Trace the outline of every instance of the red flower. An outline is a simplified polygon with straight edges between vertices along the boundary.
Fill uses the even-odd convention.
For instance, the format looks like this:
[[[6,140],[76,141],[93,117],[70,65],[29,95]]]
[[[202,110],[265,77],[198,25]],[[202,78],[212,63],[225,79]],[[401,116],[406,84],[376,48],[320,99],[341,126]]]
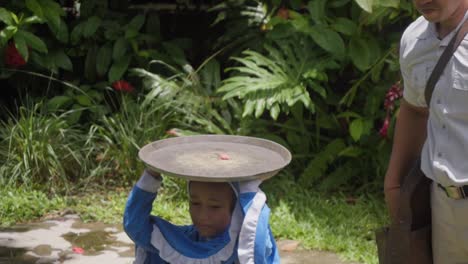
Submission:
[[[133,92],[134,88],[130,83],[124,80],[120,80],[113,83],[112,86],[116,91],[132,92]]]
[[[26,62],[19,52],[16,48],[14,42],[10,42],[6,48],[5,49],[5,64],[10,67],[15,68],[17,68],[26,64]]]
[[[389,125],[390,123],[390,116],[388,113],[387,115],[382,126],[379,131],[379,135],[383,138],[387,138]]]
[[[288,9],[284,7],[280,7],[277,13],[277,16],[281,18],[286,20],[289,19],[289,11]]]

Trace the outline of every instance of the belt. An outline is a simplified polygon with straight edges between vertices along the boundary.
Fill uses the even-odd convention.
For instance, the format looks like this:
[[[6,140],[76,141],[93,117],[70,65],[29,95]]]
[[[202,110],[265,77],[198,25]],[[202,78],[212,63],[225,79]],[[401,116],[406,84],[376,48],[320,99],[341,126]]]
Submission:
[[[449,186],[445,187],[440,184],[437,184],[439,188],[441,188],[446,194],[450,198],[458,200],[459,199],[463,199],[468,198],[468,185],[461,186],[459,187],[453,186]]]

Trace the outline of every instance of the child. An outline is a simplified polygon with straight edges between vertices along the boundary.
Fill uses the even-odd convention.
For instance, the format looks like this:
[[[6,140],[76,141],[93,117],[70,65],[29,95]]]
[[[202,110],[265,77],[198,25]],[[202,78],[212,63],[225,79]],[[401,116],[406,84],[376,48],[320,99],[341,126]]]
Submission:
[[[126,205],[124,216],[124,229],[136,245],[136,258],[134,263],[152,264],[157,263],[188,264],[229,264],[233,263],[250,264],[262,264],[279,263],[279,257],[273,237],[268,223],[269,209],[265,203],[266,199],[265,195],[259,188],[260,180],[230,183],[198,182],[189,182],[188,187],[190,202],[190,213],[193,225],[185,226],[176,226],[156,216],[150,215],[154,201],[162,179],[159,174],[146,170],[131,192]]]

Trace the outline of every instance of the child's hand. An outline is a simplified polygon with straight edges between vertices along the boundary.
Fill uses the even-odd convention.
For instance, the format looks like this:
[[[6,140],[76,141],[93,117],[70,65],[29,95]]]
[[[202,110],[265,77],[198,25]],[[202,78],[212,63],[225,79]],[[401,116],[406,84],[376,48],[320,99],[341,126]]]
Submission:
[[[157,180],[162,181],[162,177],[160,173],[152,170],[148,168],[146,170],[148,173],[149,174],[154,178]]]

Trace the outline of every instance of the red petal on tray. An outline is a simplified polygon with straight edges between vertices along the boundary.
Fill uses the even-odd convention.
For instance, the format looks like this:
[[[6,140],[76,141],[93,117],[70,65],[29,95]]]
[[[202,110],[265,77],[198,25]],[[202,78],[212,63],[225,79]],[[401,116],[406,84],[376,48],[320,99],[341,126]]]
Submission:
[[[77,254],[82,254],[84,253],[84,249],[79,247],[74,247],[73,246],[72,251]]]
[[[230,160],[230,158],[227,154],[223,153],[219,154],[218,155],[219,159],[224,160]]]

